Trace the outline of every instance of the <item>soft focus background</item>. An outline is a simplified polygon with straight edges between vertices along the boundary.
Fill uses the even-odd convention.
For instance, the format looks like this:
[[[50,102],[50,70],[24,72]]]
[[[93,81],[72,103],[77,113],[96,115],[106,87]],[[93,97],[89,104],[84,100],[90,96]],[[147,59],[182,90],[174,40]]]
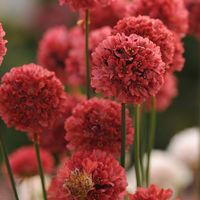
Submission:
[[[0,77],[12,68],[12,67],[33,62],[36,62],[36,56],[39,38],[41,38],[45,30],[54,25],[65,24],[70,27],[77,23],[77,14],[70,11],[66,6],[62,7],[59,6],[57,0],[0,0],[0,20],[3,24],[8,42],[7,46],[8,50],[2,66],[0,69]],[[156,135],[156,143],[155,145],[157,149],[165,149],[173,135],[182,130],[189,127],[198,126],[199,118],[199,110],[198,106],[200,101],[199,95],[200,91],[199,83],[200,59],[200,43],[194,38],[189,36],[184,39],[186,52],[185,53],[186,63],[183,71],[177,74],[179,84],[178,88],[179,94],[178,96],[168,110],[163,113],[158,114],[157,130]],[[17,135],[15,129],[8,129],[2,121],[0,121],[0,129],[4,136],[7,144],[8,151],[11,152],[15,149],[23,144],[29,143],[24,133],[18,134]],[[0,164],[3,158],[0,157]],[[0,187],[0,194],[2,189],[4,188]]]

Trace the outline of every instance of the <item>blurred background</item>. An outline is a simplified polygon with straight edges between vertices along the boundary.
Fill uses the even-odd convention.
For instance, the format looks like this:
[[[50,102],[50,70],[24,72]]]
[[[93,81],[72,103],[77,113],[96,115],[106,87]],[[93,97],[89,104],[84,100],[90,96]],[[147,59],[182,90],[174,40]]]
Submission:
[[[13,67],[29,63],[36,62],[36,57],[38,45],[38,42],[41,38],[45,30],[52,26],[64,24],[70,27],[76,24],[77,20],[77,14],[69,10],[66,6],[62,7],[58,6],[58,1],[54,0],[0,0],[0,20],[4,27],[6,34],[6,38],[8,41],[7,48],[8,50],[0,70],[0,78]],[[199,97],[200,89],[199,85],[200,59],[200,42],[196,39],[190,36],[189,36],[184,39],[185,47],[185,55],[186,61],[184,69],[181,73],[177,73],[178,81],[178,95],[174,100],[171,106],[164,112],[158,114],[158,119],[157,126],[155,147],[158,149],[165,149],[173,135],[182,130],[189,127],[198,126],[199,120],[199,106],[200,102]],[[27,144],[29,143],[25,134],[23,133],[18,134],[14,129],[8,129],[2,121],[0,121],[0,128],[5,138],[7,144],[8,152],[11,152],[15,149],[23,144]],[[0,157],[0,164],[2,160],[2,157]]]

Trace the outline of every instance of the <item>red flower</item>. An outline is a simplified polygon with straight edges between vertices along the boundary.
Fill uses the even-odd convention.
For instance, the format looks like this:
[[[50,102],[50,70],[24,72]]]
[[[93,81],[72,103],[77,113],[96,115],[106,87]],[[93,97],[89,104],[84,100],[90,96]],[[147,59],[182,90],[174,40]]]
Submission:
[[[167,190],[158,188],[156,185],[152,185],[148,188],[141,188],[137,189],[136,193],[132,195],[129,195],[130,200],[167,200],[171,199],[172,195],[172,190],[168,189]]]
[[[189,12],[189,30],[190,34],[191,34],[197,37],[198,38],[200,38],[200,22],[199,24],[200,20],[200,0],[184,0],[187,8]]]
[[[85,151],[79,152],[74,155],[71,160],[67,161],[62,169],[58,173],[56,177],[53,181],[49,189],[48,194],[48,200],[78,200],[82,199],[93,200],[91,199],[100,200],[123,200],[126,188],[126,184],[125,172],[123,168],[119,164],[111,155],[98,150],[94,150],[89,152]]]
[[[72,116],[67,119],[65,124],[65,128],[67,132],[66,139],[69,143],[68,148],[72,150],[80,150],[85,149],[89,150],[97,148],[110,153],[117,157],[120,155],[121,143],[121,105],[113,101],[101,99],[94,98],[77,105],[73,112]],[[126,146],[127,150],[129,146],[132,143],[134,130],[131,125],[132,121],[128,115],[128,111],[127,109],[126,118],[126,129],[127,135],[126,142]]]
[[[171,30],[177,33],[180,37],[184,37],[186,34],[188,30],[188,13],[186,8],[185,8],[183,0],[134,0],[131,5],[129,9],[130,14],[135,16],[142,15],[147,15],[153,18],[157,18],[163,21],[164,24]]]
[[[97,92],[101,92],[106,96],[110,97],[114,96],[116,99],[126,103],[127,102],[138,104],[143,102],[151,96],[154,96],[159,90],[164,82],[165,64],[162,60],[160,50],[161,49],[157,46],[147,38],[143,38],[137,35],[132,35],[128,36],[117,34],[117,35],[109,37],[101,43],[99,45],[95,50],[96,51],[92,54],[93,62],[91,81],[91,85],[95,88]]]
[[[7,47],[6,49],[5,44],[8,42],[2,38],[5,36],[5,32],[4,31],[1,22],[0,24],[0,66],[2,64],[3,58],[5,55],[7,51]]]
[[[9,159],[12,171],[15,177],[19,178],[23,178],[37,175],[39,173],[38,168],[37,160],[35,150],[32,146],[25,146],[27,147],[22,147],[16,150],[16,151],[9,155]],[[40,153],[42,166],[44,171],[44,173],[50,173],[53,171],[54,163],[53,157],[46,151],[42,149],[40,149]],[[6,176],[7,174],[4,164],[3,166],[3,171],[5,172]]]
[[[66,100],[66,104],[65,111],[63,115],[60,119],[54,126],[53,128],[45,130],[40,136],[39,138],[40,140],[40,145],[45,149],[53,153],[63,153],[67,151],[66,149],[67,141],[64,139],[65,137],[66,132],[64,128],[64,123],[66,119],[67,118],[71,116],[73,108],[81,101],[77,99],[78,98],[72,96],[68,96]]]
[[[84,9],[90,9],[96,6],[105,6],[112,2],[114,0],[59,0],[61,6],[62,5],[63,5],[67,3],[75,10]]]
[[[177,80],[175,76],[171,73],[167,73],[165,77],[165,82],[164,84],[160,90],[157,94],[156,97],[156,109],[159,111],[163,111],[167,109],[170,105],[174,97],[175,98],[177,95]],[[149,110],[150,108],[150,101],[151,100],[147,101],[147,106]]]
[[[60,81],[56,78],[54,73],[49,71],[45,69],[40,66],[33,64],[28,64],[20,67],[11,69],[11,71],[5,74],[2,79],[2,83],[0,86],[0,114],[2,118],[9,128],[10,127],[15,126],[17,130],[23,131],[31,133],[40,133],[48,127],[52,127],[58,118],[63,114],[65,106],[66,100],[66,95],[64,91],[64,88]]]
[[[143,38],[147,38],[146,37],[160,47],[161,52],[162,56],[162,60],[166,63],[166,68],[169,68],[169,64],[172,63],[174,54],[174,36],[172,32],[168,30],[165,26],[161,21],[157,19],[153,19],[147,16],[140,16],[136,17],[131,17],[125,18],[119,21],[115,27],[113,32],[114,34],[119,33],[123,33],[128,36],[132,34],[136,34],[142,36]]]

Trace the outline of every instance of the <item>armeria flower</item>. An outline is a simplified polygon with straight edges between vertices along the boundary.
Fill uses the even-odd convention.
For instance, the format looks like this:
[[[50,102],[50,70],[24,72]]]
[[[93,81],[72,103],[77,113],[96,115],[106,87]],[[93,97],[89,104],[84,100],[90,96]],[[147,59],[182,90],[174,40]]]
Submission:
[[[83,0],[85,1],[81,0],[59,0],[60,5],[69,4],[74,10],[85,9],[90,9],[96,6],[105,6],[111,3],[114,0]]]
[[[30,146],[25,146],[27,147],[22,147],[16,150],[16,151],[9,155],[9,159],[12,171],[15,177],[20,179],[32,176],[39,174],[37,160],[35,151],[34,147]],[[41,163],[45,174],[46,173],[50,173],[53,171],[54,163],[53,157],[46,151],[42,149],[40,149]],[[4,167],[6,166],[3,166],[4,171],[5,171]]]
[[[169,68],[169,64],[172,63],[174,54],[174,36],[172,32],[166,28],[164,24],[159,20],[157,19],[153,19],[147,16],[140,16],[136,17],[128,17],[123,19],[119,21],[115,27],[113,32],[114,34],[119,33],[123,33],[128,36],[132,34],[136,34],[146,38],[146,37],[160,47],[161,52],[162,56],[162,60],[166,63],[166,68]]]
[[[153,185],[149,186],[149,188],[141,188],[137,189],[136,193],[132,195],[129,195],[130,200],[170,200],[172,196],[172,190],[168,189],[164,190],[166,189],[161,189],[156,186],[156,185]]]
[[[180,37],[184,37],[186,34],[188,30],[188,13],[186,8],[185,7],[183,0],[134,0],[129,8],[129,10],[130,14],[135,16],[142,15],[147,15],[153,18],[156,18],[162,20],[165,25],[171,30],[177,33]]]
[[[90,28],[93,29],[98,29],[102,27],[107,26],[113,27],[119,20],[126,16],[127,10],[128,0],[116,0],[112,2],[107,6],[106,7],[96,6],[92,9],[90,11]],[[84,17],[85,13],[83,11],[81,14],[81,19],[85,20],[84,19]]]
[[[200,38],[200,22],[199,24],[200,18],[200,0],[184,0],[187,8],[189,12],[189,33],[197,37],[198,38]]]
[[[0,66],[2,64],[3,58],[5,55],[7,51],[7,47],[6,49],[5,44],[8,42],[4,39],[5,33],[3,29],[1,22],[0,24]]]
[[[59,27],[54,27],[48,30],[44,35],[42,39],[39,44],[38,55],[38,62],[43,66],[51,71],[55,72],[57,77],[65,84],[73,85],[77,85],[84,84],[85,79],[85,75],[84,52],[84,37],[83,32],[80,27],[74,28],[69,31],[63,26],[57,26]],[[76,54],[76,57],[73,55]]]
[[[121,105],[113,101],[101,99],[94,98],[77,105],[77,106],[73,111],[72,116],[67,119],[65,124],[65,128],[67,132],[66,139],[69,143],[67,147],[72,150],[79,150],[86,149],[91,150],[97,148],[110,153],[117,157],[120,155],[121,143]],[[126,150],[132,142],[134,130],[131,125],[131,119],[128,115],[128,109],[126,112]]]
[[[164,84],[158,93],[157,92],[156,99],[156,107],[157,111],[163,111],[167,109],[170,105],[173,99],[174,98],[176,97],[178,92],[177,91],[177,80],[175,76],[171,73],[167,73],[165,76],[165,82]],[[148,110],[149,109],[151,108],[151,103],[150,105],[151,100],[148,100],[147,103]]]
[[[117,34],[117,35],[109,37],[100,44],[92,55],[93,60],[93,64],[91,80],[92,87],[96,89],[96,91],[102,93],[106,96],[110,97],[114,96],[116,99],[121,101],[125,103],[128,102],[137,104],[143,102],[151,96],[154,96],[159,90],[164,82],[165,64],[162,60],[160,50],[161,49],[157,46],[147,38],[143,38],[140,36],[134,34],[129,36],[125,36],[124,34]]]
[[[54,126],[53,128],[45,130],[40,136],[39,138],[40,140],[40,145],[45,149],[53,153],[63,153],[67,151],[66,149],[67,141],[64,139],[65,137],[66,132],[64,128],[64,123],[67,118],[71,116],[73,108],[80,102],[80,100],[74,96],[68,96],[66,99],[66,104],[65,111],[63,115]]]
[[[1,85],[0,86],[0,115],[8,127],[15,126],[17,130],[23,131],[31,133],[40,133],[48,127],[52,127],[59,117],[63,114],[65,106],[66,100],[66,95],[64,91],[64,88],[60,81],[56,78],[54,73],[49,71],[45,69],[40,66],[33,64],[28,64],[20,67],[12,68],[10,72],[7,73],[3,76]]]
[[[85,151],[79,152],[74,155],[71,160],[67,161],[62,169],[58,173],[54,180],[53,180],[48,192],[48,200],[76,200],[85,199],[90,200],[94,199],[103,200],[123,200],[126,188],[126,183],[125,172],[123,168],[119,165],[118,161],[114,159],[111,155],[101,151],[97,150],[91,151]]]

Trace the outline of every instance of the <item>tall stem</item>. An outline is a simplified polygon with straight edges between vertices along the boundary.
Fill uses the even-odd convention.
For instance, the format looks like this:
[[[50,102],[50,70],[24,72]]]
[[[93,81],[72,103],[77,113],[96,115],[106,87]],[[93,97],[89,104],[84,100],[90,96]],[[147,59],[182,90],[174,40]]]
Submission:
[[[85,15],[85,56],[86,72],[86,89],[87,99],[90,99],[91,96],[90,91],[90,67],[89,52],[89,11],[88,9],[84,12],[86,12]]]
[[[135,138],[134,147],[135,163],[136,177],[137,183],[137,187],[138,187],[142,186],[141,179],[140,162],[140,105],[138,105],[136,106],[135,125],[135,131],[136,129]]]
[[[41,182],[43,194],[43,199],[46,200],[47,200],[46,190],[45,187],[45,183],[43,170],[41,162],[40,151],[38,142],[38,138],[36,134],[35,133],[34,140],[34,144],[37,160],[38,166]]]
[[[123,102],[121,105],[121,122],[122,126],[120,127],[122,127],[121,132],[122,132],[121,141],[121,166],[125,168],[125,156],[126,140],[126,106]]]
[[[152,97],[151,102],[151,106],[150,121],[149,134],[149,138],[147,150],[147,163],[146,174],[146,178],[147,186],[149,185],[150,175],[150,162],[151,152],[154,146],[155,138],[156,122],[156,98],[154,97]]]
[[[9,161],[6,147],[4,141],[3,137],[0,132],[0,144],[3,156],[5,163],[8,173],[11,184],[14,194],[16,200],[20,200],[19,199],[17,192],[15,183],[13,174],[12,173],[12,172]]]

